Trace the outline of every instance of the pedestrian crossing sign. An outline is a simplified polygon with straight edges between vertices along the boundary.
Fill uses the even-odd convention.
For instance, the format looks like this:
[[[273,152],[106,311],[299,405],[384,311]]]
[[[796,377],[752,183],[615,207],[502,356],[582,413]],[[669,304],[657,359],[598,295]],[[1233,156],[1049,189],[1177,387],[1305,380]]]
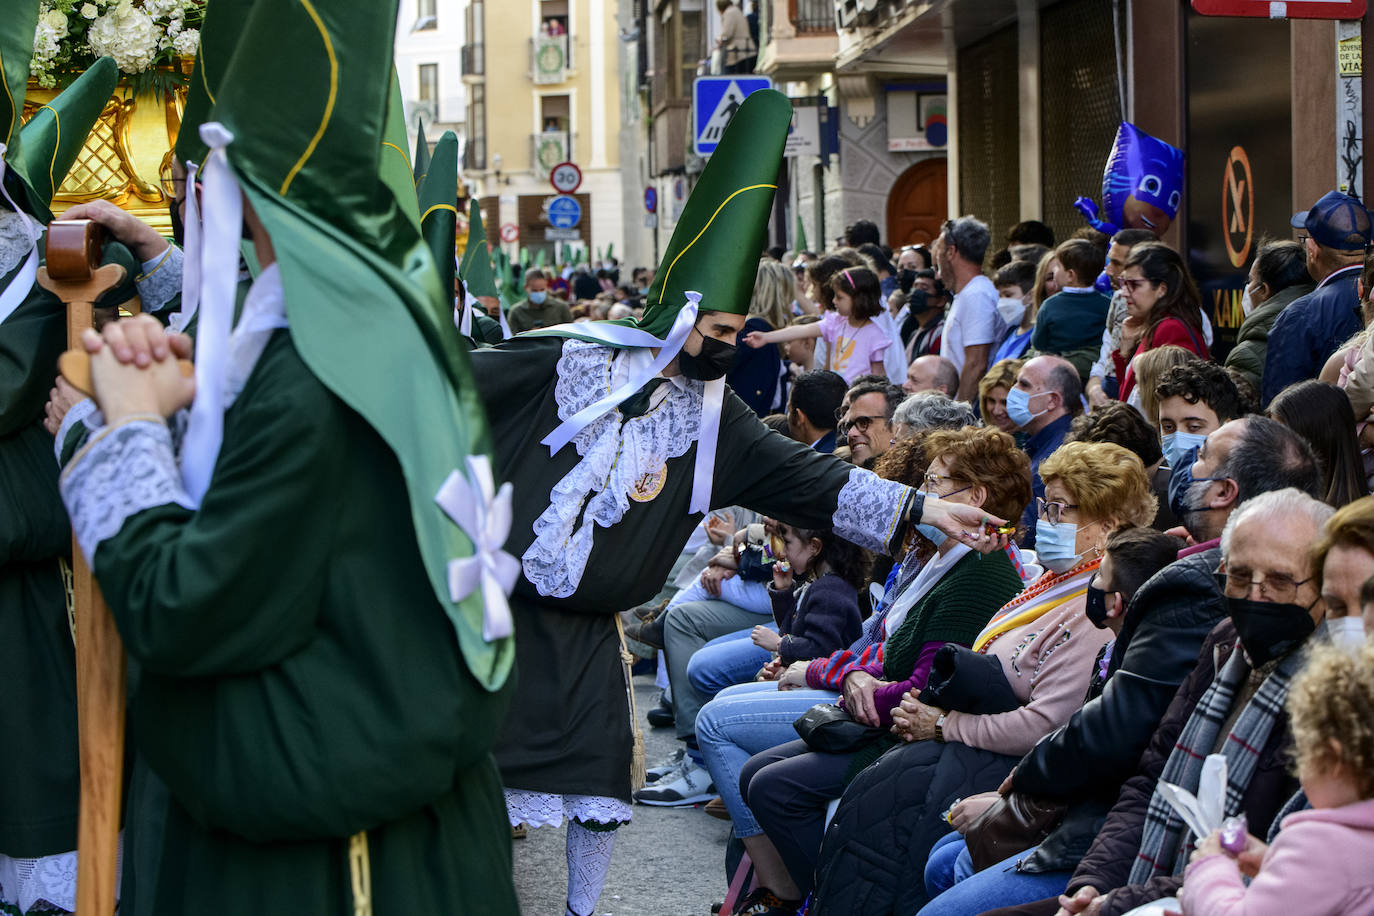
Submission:
[[[757,91],[772,88],[772,80],[767,77],[739,75],[697,77],[693,86],[693,106],[694,148],[697,155],[708,156],[714,152],[724,133],[725,128],[747,96]]]

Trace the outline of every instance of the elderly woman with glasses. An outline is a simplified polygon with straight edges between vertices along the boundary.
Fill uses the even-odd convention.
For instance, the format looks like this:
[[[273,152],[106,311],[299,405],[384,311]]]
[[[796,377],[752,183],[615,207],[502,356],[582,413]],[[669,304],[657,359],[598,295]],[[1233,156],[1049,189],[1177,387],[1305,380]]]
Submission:
[[[1018,705],[1008,712],[986,713],[939,709],[921,703],[912,689],[892,714],[898,746],[883,753],[848,785],[815,867],[816,887],[809,913],[912,912],[927,903],[922,871],[934,843],[949,831],[943,814],[959,799],[996,789],[1019,759],[1044,736],[1063,725],[1083,702],[1096,657],[1112,633],[1095,627],[1085,614],[1088,586],[1099,565],[1109,534],[1126,525],[1149,525],[1157,506],[1139,458],[1117,444],[1070,442],[1042,462],[1040,469],[1046,496],[1037,501],[1037,553],[1044,574],[994,614],[972,641],[973,652],[995,658]],[[771,837],[775,826],[757,806],[755,811]]]
[[[884,729],[892,724],[891,713],[905,691],[926,678],[935,652],[948,641],[968,646],[993,613],[1023,587],[1022,576],[1007,553],[979,555],[932,532],[933,540],[913,535],[898,572],[875,616],[881,618],[872,643],[787,669],[779,686],[798,689],[799,697],[782,699],[765,711],[751,686],[729,688],[704,708],[697,721],[698,740],[714,782],[753,861],[763,891],[786,906],[804,897],[821,835],[826,805],[841,793],[854,754],[818,753],[796,739],[793,721],[813,704],[833,702],[838,687],[847,710],[860,722]],[[907,483],[922,483],[926,496],[978,507],[1006,519],[1030,501],[1029,461],[1010,436],[996,429],[971,427],[928,432],[898,443],[880,460],[879,471],[904,460]],[[933,458],[922,470],[912,458],[916,447]],[[763,824],[765,806],[774,825]]]

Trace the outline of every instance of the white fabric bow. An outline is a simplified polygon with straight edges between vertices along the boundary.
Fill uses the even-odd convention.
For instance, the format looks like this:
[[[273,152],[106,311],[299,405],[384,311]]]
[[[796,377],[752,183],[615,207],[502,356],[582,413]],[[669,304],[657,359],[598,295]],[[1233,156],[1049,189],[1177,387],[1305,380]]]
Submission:
[[[513,487],[508,481],[496,492],[490,459],[483,455],[467,457],[468,478],[454,469],[434,497],[436,502],[474,544],[474,556],[450,560],[447,569],[450,597],[456,604],[480,587],[483,600],[483,639],[488,642],[511,635],[513,631],[512,615],[507,598],[521,573],[521,563],[503,548],[513,523]]]

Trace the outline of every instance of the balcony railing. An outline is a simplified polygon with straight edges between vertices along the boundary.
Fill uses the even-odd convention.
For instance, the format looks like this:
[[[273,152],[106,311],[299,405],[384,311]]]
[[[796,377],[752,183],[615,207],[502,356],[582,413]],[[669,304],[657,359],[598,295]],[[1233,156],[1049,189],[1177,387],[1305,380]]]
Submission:
[[[461,49],[461,75],[465,77],[472,76],[484,76],[485,64],[484,45],[480,43],[464,45]]]
[[[567,34],[555,36],[549,35],[541,35],[531,40],[530,45],[531,58],[530,63],[531,80],[537,84],[555,84],[564,82],[569,71],[573,70],[572,43]]]
[[[836,18],[835,0],[788,0],[790,19],[797,35],[835,32]]]
[[[572,158],[571,140],[572,136],[568,131],[556,130],[549,130],[532,134],[531,161],[534,170],[539,177],[546,177],[553,167]]]
[[[483,171],[487,168],[486,157],[486,145],[484,137],[468,138],[463,150],[461,165],[463,172],[478,172]]]

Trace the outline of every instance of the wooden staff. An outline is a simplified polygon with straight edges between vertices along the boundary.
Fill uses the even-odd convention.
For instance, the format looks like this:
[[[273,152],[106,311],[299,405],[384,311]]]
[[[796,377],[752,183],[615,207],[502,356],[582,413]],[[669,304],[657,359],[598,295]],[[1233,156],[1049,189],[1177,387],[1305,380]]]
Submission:
[[[125,723],[125,656],[113,618],[98,589],[79,545],[73,539],[72,555],[74,594],[80,773],[77,900],[76,912],[84,916],[108,916],[114,912]],[[38,268],[37,283],[63,300],[67,308],[68,346],[79,350],[82,331],[93,326],[93,304],[101,295],[124,281],[125,269],[117,264],[100,266],[100,227],[88,220],[51,222],[47,237],[46,266]],[[85,385],[78,386],[89,392],[89,363],[85,359]]]

